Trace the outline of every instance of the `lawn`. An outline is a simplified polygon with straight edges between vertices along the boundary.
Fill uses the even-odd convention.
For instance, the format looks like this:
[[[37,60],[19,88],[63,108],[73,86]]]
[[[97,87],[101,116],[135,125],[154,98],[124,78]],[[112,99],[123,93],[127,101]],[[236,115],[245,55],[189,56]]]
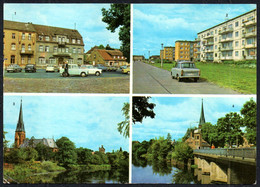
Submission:
[[[257,80],[256,72],[256,68],[252,68],[246,67],[242,65],[228,64],[206,63],[197,62],[196,65],[201,71],[201,78],[205,79],[209,82],[215,83],[216,84],[222,87],[227,87],[242,93],[245,94],[256,94],[256,78]],[[170,71],[173,66],[174,65],[170,63],[166,63],[164,64],[163,65],[163,69]],[[162,64],[158,63],[157,63],[152,64],[152,65],[160,68]]]

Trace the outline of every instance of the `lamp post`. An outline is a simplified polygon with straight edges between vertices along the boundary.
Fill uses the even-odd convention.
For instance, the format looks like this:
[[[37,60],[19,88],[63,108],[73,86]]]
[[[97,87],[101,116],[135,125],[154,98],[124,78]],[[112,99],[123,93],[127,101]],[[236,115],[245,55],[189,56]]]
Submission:
[[[161,69],[163,65],[163,43],[160,45],[162,46],[162,50],[161,61]]]
[[[148,61],[150,64],[150,51],[148,51]]]

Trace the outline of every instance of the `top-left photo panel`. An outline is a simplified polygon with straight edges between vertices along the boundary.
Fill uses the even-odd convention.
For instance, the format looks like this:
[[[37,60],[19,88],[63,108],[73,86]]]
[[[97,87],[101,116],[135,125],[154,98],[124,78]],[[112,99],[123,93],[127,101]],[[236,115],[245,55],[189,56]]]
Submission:
[[[130,4],[23,4],[11,4],[5,3],[4,8],[3,33],[3,53],[4,59],[3,63],[4,93],[112,93],[119,94],[129,93],[130,87],[130,16],[131,12]]]

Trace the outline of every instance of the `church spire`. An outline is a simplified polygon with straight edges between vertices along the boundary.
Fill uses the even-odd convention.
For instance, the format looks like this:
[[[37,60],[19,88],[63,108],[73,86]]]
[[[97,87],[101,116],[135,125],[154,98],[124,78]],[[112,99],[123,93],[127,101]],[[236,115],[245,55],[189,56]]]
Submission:
[[[204,114],[203,103],[203,98],[202,100],[201,113],[199,123],[199,127],[200,129],[202,125],[206,123],[205,120]]]
[[[19,118],[17,123],[16,132],[25,132],[24,124],[23,120],[22,105],[22,98],[21,100],[20,109]]]

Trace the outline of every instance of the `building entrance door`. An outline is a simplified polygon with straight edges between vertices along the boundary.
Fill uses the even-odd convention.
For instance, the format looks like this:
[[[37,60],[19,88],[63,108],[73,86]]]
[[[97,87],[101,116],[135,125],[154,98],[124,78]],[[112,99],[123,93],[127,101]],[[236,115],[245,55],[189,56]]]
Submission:
[[[11,56],[11,64],[15,64],[15,56]]]
[[[64,58],[60,57],[59,59],[58,57],[58,63],[59,65],[64,63]]]

